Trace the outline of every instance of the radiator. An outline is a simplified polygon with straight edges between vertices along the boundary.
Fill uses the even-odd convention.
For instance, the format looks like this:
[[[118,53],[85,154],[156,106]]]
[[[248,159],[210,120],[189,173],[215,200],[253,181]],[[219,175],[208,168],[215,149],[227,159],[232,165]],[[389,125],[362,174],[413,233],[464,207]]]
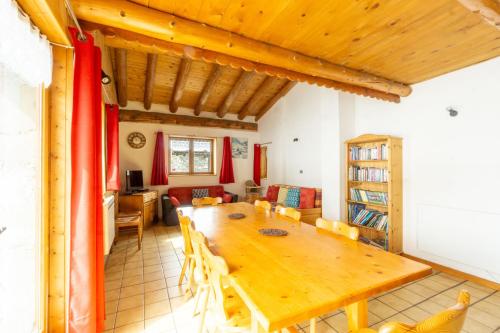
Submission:
[[[115,235],[115,231],[114,224],[115,224],[114,207],[115,203],[113,194],[109,196],[105,196],[103,202],[103,215],[104,250],[104,255],[108,255],[113,244],[114,239]]]

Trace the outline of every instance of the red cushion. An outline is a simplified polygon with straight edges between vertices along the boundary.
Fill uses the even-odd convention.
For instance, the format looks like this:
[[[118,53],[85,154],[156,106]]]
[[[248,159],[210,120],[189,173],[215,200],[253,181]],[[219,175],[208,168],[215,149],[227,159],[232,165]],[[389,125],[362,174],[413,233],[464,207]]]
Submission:
[[[230,194],[224,194],[222,198],[224,203],[231,203],[233,199],[233,196]]]
[[[181,187],[172,187],[168,189],[168,196],[171,197],[173,196],[177,198],[179,202],[183,205],[192,204],[192,190],[197,189],[208,188],[210,197],[223,197],[224,193],[224,187],[220,185],[216,185],[214,186],[203,186]]]
[[[173,206],[175,207],[179,207],[181,205],[178,199],[174,196],[170,196],[170,200]]]
[[[299,208],[301,209],[314,208],[316,192],[314,188],[300,188],[300,199]]]
[[[276,185],[272,185],[268,187],[268,188],[266,196],[266,199],[271,202],[275,202],[277,201],[279,189],[280,187]]]

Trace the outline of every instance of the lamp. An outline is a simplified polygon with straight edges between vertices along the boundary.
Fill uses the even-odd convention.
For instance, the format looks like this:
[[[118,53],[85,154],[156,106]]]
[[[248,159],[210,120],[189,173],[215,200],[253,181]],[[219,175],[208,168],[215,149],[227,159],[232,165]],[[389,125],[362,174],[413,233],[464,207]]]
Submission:
[[[101,71],[101,81],[103,85],[109,85],[107,84],[111,83],[111,79],[102,69]]]

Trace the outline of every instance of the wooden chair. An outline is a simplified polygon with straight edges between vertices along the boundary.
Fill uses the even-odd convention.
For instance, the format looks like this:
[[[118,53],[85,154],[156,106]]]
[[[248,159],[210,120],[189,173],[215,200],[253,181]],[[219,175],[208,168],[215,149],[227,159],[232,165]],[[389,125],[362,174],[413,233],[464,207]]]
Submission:
[[[216,323],[215,331],[226,331],[237,332],[249,330],[251,325],[251,315],[249,310],[234,289],[234,288],[226,286],[225,281],[229,273],[229,269],[227,263],[222,257],[213,255],[209,249],[207,240],[201,232],[194,232],[193,241],[195,252],[199,251],[208,282],[210,291],[206,293],[204,301],[204,306],[206,306],[209,295],[212,295],[214,299],[214,308]],[[200,332],[204,330],[204,314],[201,319]]]
[[[359,229],[356,227],[352,227],[345,223],[338,221],[332,221],[321,218],[316,219],[316,227],[330,231],[334,233],[348,238],[352,240],[358,240],[359,236]]]
[[[267,211],[270,211],[271,209],[271,203],[267,201],[261,200],[255,200],[254,204],[256,208],[257,207],[262,208]]]
[[[470,295],[467,291],[463,290],[459,294],[457,304],[433,316],[413,325],[396,322],[389,322],[380,327],[378,333],[459,333],[462,329],[470,302]],[[375,330],[366,328],[356,331],[356,333],[377,333]]]
[[[222,198],[220,197],[205,197],[201,198],[193,198],[192,201],[192,205],[195,207],[203,206],[207,205],[211,205],[215,206],[222,203]]]
[[[114,244],[116,244],[118,235],[121,228],[131,228],[136,227],[138,235],[138,249],[141,249],[143,234],[143,224],[144,226],[143,217],[141,211],[119,211],[119,199],[118,192],[115,192],[115,235]]]
[[[284,207],[280,205],[278,205],[277,207],[276,205],[275,211],[277,214],[286,216],[291,218],[295,220],[296,221],[300,221],[301,216],[301,212],[300,212],[295,209],[291,207]]]
[[[181,232],[183,237],[184,243],[184,253],[185,257],[181,272],[178,283],[179,286],[182,285],[182,282],[187,269],[189,266],[188,279],[188,283],[187,290],[191,287],[193,280],[194,270],[195,264],[195,260],[190,233],[190,227],[192,223],[189,217],[181,215],[183,211],[177,210]]]

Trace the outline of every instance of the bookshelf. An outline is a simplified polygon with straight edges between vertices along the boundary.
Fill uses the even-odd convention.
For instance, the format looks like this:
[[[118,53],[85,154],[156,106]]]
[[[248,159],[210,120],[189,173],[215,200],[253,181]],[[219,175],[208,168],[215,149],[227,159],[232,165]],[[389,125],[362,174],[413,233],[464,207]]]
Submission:
[[[360,235],[378,244],[387,251],[398,253],[402,252],[402,139],[395,136],[366,134],[352,139],[345,142],[346,148],[346,181],[345,196],[346,200],[345,215],[350,225],[359,227]]]

